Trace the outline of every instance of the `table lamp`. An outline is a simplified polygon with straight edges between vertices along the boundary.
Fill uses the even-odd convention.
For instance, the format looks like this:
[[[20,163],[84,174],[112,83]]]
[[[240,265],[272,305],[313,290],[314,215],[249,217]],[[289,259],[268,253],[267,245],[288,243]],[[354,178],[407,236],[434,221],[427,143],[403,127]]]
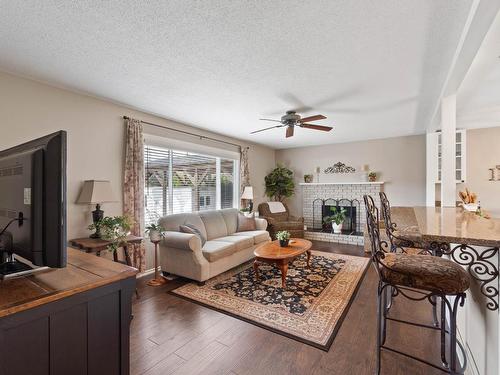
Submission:
[[[76,203],[81,204],[96,204],[96,209],[92,213],[93,223],[96,224],[104,217],[104,212],[101,208],[101,203],[116,202],[112,193],[110,181],[104,180],[85,180],[82,189]],[[99,238],[101,237],[99,225],[96,225],[96,232],[89,237],[91,238]]]
[[[241,199],[247,200],[251,201],[249,203],[249,209],[251,213],[253,209],[253,197],[254,199],[253,192],[253,187],[251,186],[245,186],[244,189]]]

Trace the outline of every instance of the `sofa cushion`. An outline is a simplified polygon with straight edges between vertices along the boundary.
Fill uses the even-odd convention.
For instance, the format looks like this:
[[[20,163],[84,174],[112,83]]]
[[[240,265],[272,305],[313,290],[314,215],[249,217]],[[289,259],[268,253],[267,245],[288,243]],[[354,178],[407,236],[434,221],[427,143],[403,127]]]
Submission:
[[[270,236],[268,232],[264,230],[256,230],[254,231],[237,232],[232,235],[233,236],[245,236],[252,237],[254,241],[254,244],[257,244],[270,240]]]
[[[229,242],[218,241],[208,240],[202,248],[202,252],[204,257],[210,262],[214,262],[218,260],[231,255],[236,252],[236,244]]]
[[[238,216],[238,221],[237,232],[250,231],[254,231],[258,228],[256,228],[256,224],[254,214],[248,217],[243,214],[239,213]]]
[[[253,246],[254,244],[254,238],[251,236],[237,235],[239,236],[229,235],[231,236],[221,237],[216,239],[216,241],[228,242],[231,243],[235,244],[237,252],[238,251],[243,250]]]
[[[209,211],[200,211],[199,214],[204,224],[206,231],[208,240],[212,240],[221,237],[227,236],[228,232],[226,224],[223,216],[221,211],[211,210]]]
[[[239,210],[235,208],[230,208],[226,209],[222,209],[221,212],[225,221],[228,233],[228,235],[235,233],[237,231],[237,227]]]
[[[188,224],[192,225],[198,229],[203,237],[207,239],[207,232],[204,224],[199,215],[194,213],[181,213],[179,214],[174,214],[162,217],[159,221],[159,223],[165,230],[170,231],[180,231],[180,225],[184,225]]]

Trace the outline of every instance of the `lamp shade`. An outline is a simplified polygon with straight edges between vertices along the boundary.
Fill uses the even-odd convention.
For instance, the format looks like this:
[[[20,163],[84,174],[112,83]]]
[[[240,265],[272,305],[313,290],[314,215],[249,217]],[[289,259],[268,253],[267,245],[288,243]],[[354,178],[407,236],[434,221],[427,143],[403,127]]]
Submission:
[[[253,187],[251,186],[245,186],[244,189],[243,193],[241,197],[241,199],[253,200]]]
[[[82,189],[76,203],[83,204],[98,204],[108,202],[116,202],[116,201],[112,192],[110,181],[102,180],[85,180]]]

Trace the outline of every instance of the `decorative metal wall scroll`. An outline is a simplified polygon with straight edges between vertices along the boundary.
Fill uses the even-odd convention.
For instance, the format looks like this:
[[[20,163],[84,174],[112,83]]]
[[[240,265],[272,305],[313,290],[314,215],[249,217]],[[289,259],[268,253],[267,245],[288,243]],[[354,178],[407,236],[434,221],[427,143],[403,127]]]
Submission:
[[[344,173],[353,173],[356,171],[354,167],[348,166],[341,162],[337,162],[336,164],[325,169],[324,172],[326,174],[339,173],[343,174]]]
[[[489,168],[490,174],[491,172],[491,176],[489,180],[490,181],[500,181],[500,165],[496,165],[496,167],[494,168]],[[497,178],[495,178],[495,173],[497,176]]]

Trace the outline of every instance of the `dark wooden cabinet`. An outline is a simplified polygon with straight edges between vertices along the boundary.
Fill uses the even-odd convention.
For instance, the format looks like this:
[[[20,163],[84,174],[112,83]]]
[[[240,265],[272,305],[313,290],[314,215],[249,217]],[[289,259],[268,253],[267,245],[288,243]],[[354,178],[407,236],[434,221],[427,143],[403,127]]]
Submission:
[[[131,299],[135,289],[135,272],[131,268],[89,255],[80,253],[76,261],[80,263],[77,269],[56,270],[61,276],[72,277],[73,280],[61,281],[62,288],[54,292],[52,284],[58,279],[52,276],[46,277],[42,274],[21,280],[12,281],[14,285],[0,284],[0,314],[0,375],[96,375],[129,374],[129,329],[131,318]],[[21,308],[12,303],[1,306],[3,294],[10,298],[11,292],[20,294],[27,308]],[[35,293],[41,293],[40,297],[30,298],[32,294],[22,292],[22,287],[31,288],[30,283],[36,283]],[[81,261],[89,262],[88,268],[95,264],[95,258],[99,267],[85,270],[90,274],[81,273]],[[15,312],[7,314],[5,309],[14,308]],[[47,303],[38,303],[40,298],[45,298]],[[114,267],[108,269],[108,263]],[[81,256],[92,258],[87,260]]]

